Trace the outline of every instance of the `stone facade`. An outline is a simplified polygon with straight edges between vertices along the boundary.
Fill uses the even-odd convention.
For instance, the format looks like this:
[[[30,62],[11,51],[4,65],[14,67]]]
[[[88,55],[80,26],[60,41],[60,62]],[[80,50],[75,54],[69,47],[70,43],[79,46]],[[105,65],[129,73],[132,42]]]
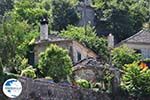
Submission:
[[[95,59],[91,58],[86,58],[88,59],[85,59],[79,62],[73,67],[74,79],[76,80],[80,79],[84,79],[89,81],[93,83],[100,82],[102,82],[106,74],[105,71],[106,73],[106,71],[110,73],[113,77],[111,81],[110,87],[111,87],[113,92],[116,93],[119,91],[120,82],[121,72],[119,69],[111,67],[113,68],[110,68],[108,64],[103,64],[99,62]]]
[[[35,64],[37,64],[39,57],[39,55],[40,53],[45,51],[47,47],[51,44],[55,44],[69,51],[68,52],[68,53],[72,59],[73,63],[76,63],[81,60],[86,58],[91,57],[95,58],[97,57],[96,53],[95,53],[91,50],[89,49],[85,46],[78,42],[73,40],[65,39],[56,35],[52,34],[50,35],[49,36],[48,40],[42,41],[38,39],[36,41],[34,45],[34,60]]]
[[[140,31],[136,34],[130,37],[125,40],[124,40],[120,43],[117,45],[116,46],[116,47],[122,45],[127,45],[128,47],[136,50],[140,53],[146,58],[150,58],[150,30],[146,29],[144,29]]]

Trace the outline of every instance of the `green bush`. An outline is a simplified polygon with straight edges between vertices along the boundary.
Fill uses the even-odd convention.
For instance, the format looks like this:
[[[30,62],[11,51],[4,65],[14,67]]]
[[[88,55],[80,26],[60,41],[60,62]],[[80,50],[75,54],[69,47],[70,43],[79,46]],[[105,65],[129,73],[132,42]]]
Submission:
[[[80,87],[85,88],[91,88],[91,86],[90,82],[86,81],[88,80],[81,79],[79,80],[76,81],[76,82]]]
[[[45,77],[48,76],[52,77],[53,78],[55,82],[57,82],[67,79],[67,76],[71,74],[72,72],[72,63],[71,59],[68,54],[68,51],[64,50],[66,49],[61,48],[56,45],[50,45],[46,50],[46,51],[40,54],[40,58],[39,60],[38,67],[41,71],[42,73]]]
[[[150,63],[150,58],[147,58],[140,61],[147,63]]]
[[[122,69],[122,68],[125,64],[129,64],[135,62],[133,61],[137,61],[141,59],[142,58],[141,54],[135,53],[135,51],[134,50],[129,48],[125,45],[124,45],[122,46],[121,46],[117,48],[115,48],[112,52],[112,58],[114,66],[119,68]]]
[[[44,78],[48,80],[53,80],[53,78],[48,76]]]
[[[66,38],[73,39],[78,41],[84,44],[89,48],[99,55],[102,61],[103,59],[104,61],[108,60],[108,52],[107,45],[107,41],[106,39],[102,37],[98,37],[96,36],[96,32],[94,28],[89,25],[86,26],[86,32],[84,27],[69,26],[68,25],[67,30],[63,30],[60,35]]]
[[[122,81],[121,85],[123,89],[127,91],[132,95],[137,97],[141,97],[141,96],[143,97],[149,95],[150,95],[150,69],[147,69],[149,68],[145,65],[139,65],[139,62],[135,62],[131,64],[125,65],[124,69],[124,73],[122,77]]]
[[[27,67],[26,69],[22,70],[21,75],[22,76],[28,77],[31,78],[35,78],[36,76],[35,71],[36,70],[31,67]]]

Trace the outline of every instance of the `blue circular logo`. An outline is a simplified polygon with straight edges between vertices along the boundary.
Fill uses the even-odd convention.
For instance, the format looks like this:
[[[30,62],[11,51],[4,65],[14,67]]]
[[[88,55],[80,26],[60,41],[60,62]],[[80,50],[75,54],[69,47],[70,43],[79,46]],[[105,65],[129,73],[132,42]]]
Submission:
[[[21,82],[16,79],[8,79],[8,81],[7,79],[3,85],[3,92],[6,96],[10,98],[14,98],[18,97],[21,93],[22,91],[22,87]]]

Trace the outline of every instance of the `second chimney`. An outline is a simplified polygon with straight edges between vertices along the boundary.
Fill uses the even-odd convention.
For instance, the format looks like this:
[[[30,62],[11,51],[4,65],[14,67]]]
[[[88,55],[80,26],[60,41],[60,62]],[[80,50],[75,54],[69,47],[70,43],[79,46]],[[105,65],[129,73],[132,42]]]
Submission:
[[[41,26],[40,24],[40,40],[47,40],[48,38],[48,20],[46,18],[42,18],[40,22]]]

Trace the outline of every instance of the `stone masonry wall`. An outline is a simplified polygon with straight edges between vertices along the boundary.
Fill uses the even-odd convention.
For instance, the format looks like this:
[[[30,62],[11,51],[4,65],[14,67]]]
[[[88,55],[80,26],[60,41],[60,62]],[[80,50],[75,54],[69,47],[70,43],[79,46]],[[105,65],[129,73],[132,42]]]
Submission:
[[[46,80],[35,80],[28,78],[22,78],[18,79],[20,80],[23,86],[23,90],[21,94],[18,98],[14,99],[10,99],[13,100],[111,100],[108,96],[107,94],[104,94],[93,91],[89,89],[80,89],[80,88],[67,85],[63,84],[50,83],[50,81]]]

